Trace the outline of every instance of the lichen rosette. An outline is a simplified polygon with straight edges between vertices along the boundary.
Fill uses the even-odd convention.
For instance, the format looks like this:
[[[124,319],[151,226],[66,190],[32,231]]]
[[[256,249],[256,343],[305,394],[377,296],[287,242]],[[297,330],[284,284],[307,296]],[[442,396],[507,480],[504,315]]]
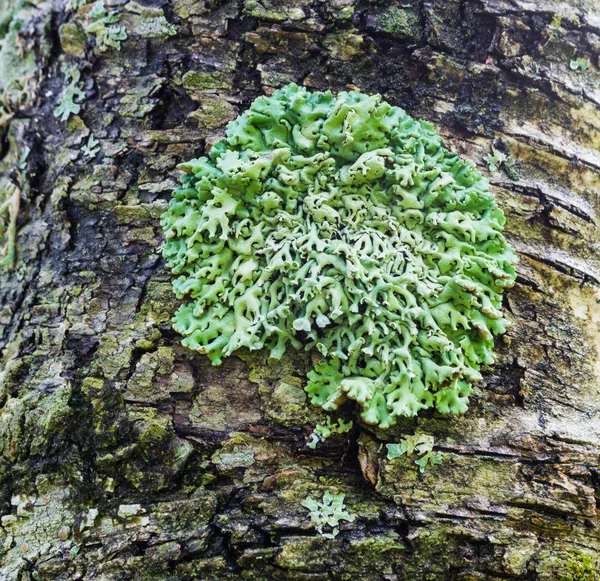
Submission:
[[[272,358],[279,359],[287,349],[319,350],[323,360],[309,373],[306,390],[313,403],[332,411],[349,397],[361,406],[364,421],[385,428],[394,424],[397,416],[411,416],[434,406],[441,414],[465,412],[472,382],[481,379],[480,365],[493,363],[494,335],[503,333],[508,325],[501,312],[501,291],[514,283],[516,257],[502,235],[504,216],[488,189],[488,183],[472,163],[447,150],[429,122],[414,120],[401,109],[384,102],[379,94],[370,96],[357,92],[310,92],[291,84],[271,96],[257,98],[249,109],[228,125],[226,135],[203,157],[179,165],[185,173],[161,222],[165,232],[164,257],[176,278],[172,284],[177,297],[188,299],[175,315],[174,328],[185,337],[182,344],[207,355],[215,365],[240,348],[269,350]]]

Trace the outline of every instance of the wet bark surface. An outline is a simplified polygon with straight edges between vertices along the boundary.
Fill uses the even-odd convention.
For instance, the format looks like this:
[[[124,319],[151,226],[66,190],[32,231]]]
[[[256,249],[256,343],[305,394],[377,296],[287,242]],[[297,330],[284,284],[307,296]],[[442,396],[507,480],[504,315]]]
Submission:
[[[600,10],[594,0],[360,1],[247,0],[236,2],[177,0],[109,2],[127,36],[117,51],[93,32],[92,4],[75,7],[56,0],[0,0],[0,202],[19,192],[15,265],[0,276],[0,579],[310,580],[593,580],[600,574],[600,520],[597,509],[600,481],[600,72]],[[262,353],[242,353],[213,368],[207,358],[183,348],[169,321],[178,306],[159,250],[163,236],[158,221],[179,178],[178,163],[204,153],[254,98],[293,81],[316,90],[360,88],[435,124],[449,148],[475,161],[488,178],[507,219],[506,234],[519,256],[517,285],[505,294],[505,311],[512,325],[497,345],[497,363],[486,369],[467,413],[457,418],[428,413],[382,432],[362,424],[349,403],[338,416],[355,421],[352,432],[332,436],[313,450],[305,445],[324,413],[308,404],[303,388],[313,354],[289,354],[275,365]],[[317,533],[302,502],[327,492],[341,494],[354,522],[340,521],[340,534],[331,540]],[[433,436],[444,462],[421,473],[411,456],[387,460],[384,445],[416,432]],[[54,114],[76,69],[79,109],[64,120]],[[493,172],[484,158],[495,151],[507,156]]]

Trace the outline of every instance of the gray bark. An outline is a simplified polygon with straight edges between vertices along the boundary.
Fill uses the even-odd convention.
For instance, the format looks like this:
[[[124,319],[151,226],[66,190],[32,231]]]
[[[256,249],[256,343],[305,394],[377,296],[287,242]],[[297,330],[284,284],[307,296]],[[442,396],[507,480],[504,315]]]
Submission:
[[[0,219],[6,227],[16,217],[16,254],[0,277],[0,579],[113,580],[362,580],[366,581],[593,580],[600,576],[600,520],[597,510],[600,481],[600,204],[600,9],[594,0],[419,0],[368,2],[353,0],[218,1],[160,0],[109,2],[127,35],[120,48],[103,47],[89,27],[91,3],[74,9],[58,0],[0,0],[0,205],[11,199]],[[325,416],[307,403],[303,388],[312,355],[295,354],[274,365],[261,353],[242,353],[213,368],[204,356],[184,349],[169,323],[177,305],[160,252],[162,237],[159,220],[179,176],[176,164],[202,153],[255,97],[293,81],[315,90],[360,88],[435,124],[448,147],[474,160],[488,177],[507,218],[506,236],[519,254],[517,285],[505,294],[505,310],[512,323],[465,416],[445,417],[429,413],[383,432],[361,424],[349,405],[343,416],[356,422],[353,432],[332,436],[313,451],[305,446],[311,431]],[[354,522],[342,522],[336,539],[316,533],[301,502],[308,497],[321,498],[325,491],[343,493]],[[383,444],[416,432],[433,435],[444,462],[420,473],[411,456],[387,461]],[[80,110],[63,121],[54,115],[68,82],[62,64],[80,70]],[[493,173],[483,159],[493,148],[509,158]],[[1,240],[8,258],[11,242],[7,228]],[[92,135],[100,145],[83,150]]]

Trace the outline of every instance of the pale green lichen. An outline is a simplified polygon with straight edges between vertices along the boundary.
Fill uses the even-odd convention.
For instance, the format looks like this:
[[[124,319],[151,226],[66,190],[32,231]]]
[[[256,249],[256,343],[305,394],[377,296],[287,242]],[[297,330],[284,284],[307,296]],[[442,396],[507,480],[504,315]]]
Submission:
[[[80,110],[80,104],[76,103],[74,99],[85,99],[85,94],[80,82],[81,73],[76,66],[70,66],[63,62],[62,71],[65,77],[65,85],[61,93],[58,105],[53,112],[55,117],[59,117],[61,121],[67,121],[71,114],[78,114]]]
[[[441,452],[433,452],[434,440],[433,436],[422,434],[414,434],[416,435],[403,437],[400,443],[386,444],[388,461],[406,454],[408,456],[416,453],[420,457],[414,462],[419,466],[420,472],[424,472],[427,465],[432,465],[440,464],[442,460]]]
[[[116,24],[121,18],[117,11],[107,11],[103,0],[97,0],[89,14],[91,21],[85,28],[86,33],[91,34],[95,36],[96,49],[101,53],[112,47],[119,51],[121,47],[121,41],[127,38],[124,26],[120,26]]]
[[[512,179],[516,181],[519,180],[520,176],[517,161],[509,154],[503,152],[491,145],[491,149],[492,153],[484,157],[484,161],[487,163],[489,171],[494,172],[503,169],[506,174]]]
[[[497,171],[507,158],[506,154],[502,152],[497,150],[492,146],[492,153],[487,155],[484,159],[488,166],[489,171],[493,172]]]
[[[327,491],[324,493],[322,501],[315,500],[311,497],[307,498],[302,502],[302,506],[306,507],[309,511],[309,516],[313,524],[320,535],[326,538],[335,538],[339,533],[339,524],[342,520],[352,522],[355,520],[355,515],[350,514],[346,509],[344,502],[345,494],[338,494],[334,495]],[[330,532],[325,532],[325,527],[330,527]]]
[[[318,443],[323,441],[328,438],[333,434],[341,434],[349,432],[353,426],[353,422],[351,421],[346,422],[340,417],[337,422],[332,422],[330,417],[328,416],[325,424],[320,424],[316,425],[306,446],[314,450]]]
[[[581,57],[575,59],[570,61],[570,68],[575,71],[579,73],[583,73],[592,65],[589,59]]]
[[[472,381],[480,379],[479,365],[492,363],[493,336],[504,332],[507,324],[501,313],[501,292],[514,283],[516,258],[502,235],[504,217],[488,190],[487,180],[468,162],[445,149],[430,123],[413,120],[401,109],[383,102],[380,95],[311,93],[292,84],[268,97],[259,97],[246,112],[228,125],[226,136],[212,147],[209,155],[180,165],[186,173],[161,221],[167,239],[163,249],[169,267],[178,277],[173,284],[177,296],[192,299],[176,313],[174,328],[184,336],[183,345],[208,355],[215,365],[239,348],[268,349],[272,358],[279,359],[288,347],[319,350],[324,359],[310,373],[306,390],[314,404],[332,411],[348,398],[359,402],[365,422],[388,428],[401,416],[415,416],[419,410],[435,407],[441,414],[465,412]]]
[[[99,150],[99,141],[95,139],[95,138],[91,133],[87,142],[81,149],[82,153],[89,158],[94,158],[98,154]]]

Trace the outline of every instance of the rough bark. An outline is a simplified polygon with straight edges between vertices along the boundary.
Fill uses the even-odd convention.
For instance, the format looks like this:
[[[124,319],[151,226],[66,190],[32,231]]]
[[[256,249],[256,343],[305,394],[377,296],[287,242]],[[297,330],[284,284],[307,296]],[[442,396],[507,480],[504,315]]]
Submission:
[[[281,580],[594,580],[600,575],[599,465],[600,461],[600,177],[600,9],[594,0],[415,0],[370,2],[354,0],[110,1],[128,35],[120,49],[100,50],[87,27],[92,4],[73,9],[58,0],[0,0],[0,84],[6,104],[0,110],[0,202],[19,192],[15,266],[0,276],[0,513],[0,579]],[[257,96],[292,81],[320,90],[359,87],[434,123],[449,147],[479,163],[507,216],[507,237],[520,255],[517,285],[506,294],[505,310],[512,323],[465,416],[445,417],[431,413],[381,432],[360,424],[349,405],[342,416],[356,420],[353,432],[332,437],[312,451],[305,443],[324,413],[308,405],[302,387],[312,354],[295,354],[274,365],[262,353],[242,353],[213,368],[206,358],[182,347],[169,322],[177,306],[160,253],[162,235],[158,220],[178,179],[177,163],[200,154],[222,134],[224,126]],[[344,493],[347,510],[356,515],[333,540],[317,535],[301,502],[329,490]],[[385,459],[384,445],[416,431],[434,435],[444,463],[420,473],[412,458]],[[63,121],[53,116],[66,82],[63,63],[81,70],[80,112]],[[491,173],[483,159],[493,147],[510,155],[503,167]],[[96,150],[82,150],[92,134],[100,142]],[[18,33],[9,23],[22,20]]]

